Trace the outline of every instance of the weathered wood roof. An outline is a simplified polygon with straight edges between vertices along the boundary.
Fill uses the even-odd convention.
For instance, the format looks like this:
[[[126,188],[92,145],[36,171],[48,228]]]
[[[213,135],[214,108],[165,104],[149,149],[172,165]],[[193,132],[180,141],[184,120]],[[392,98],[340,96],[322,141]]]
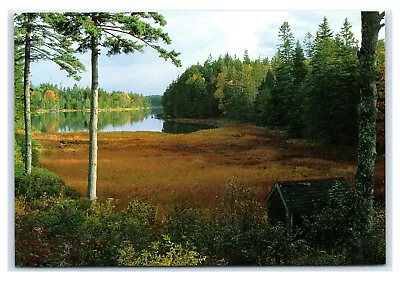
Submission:
[[[342,178],[329,178],[325,179],[320,179],[296,181],[285,181],[277,182],[267,196],[267,202],[271,199],[274,194],[278,193],[288,213],[306,214],[311,212],[319,205],[327,201],[329,197],[329,192],[333,186],[337,186],[343,190],[343,188],[348,188],[346,181]]]

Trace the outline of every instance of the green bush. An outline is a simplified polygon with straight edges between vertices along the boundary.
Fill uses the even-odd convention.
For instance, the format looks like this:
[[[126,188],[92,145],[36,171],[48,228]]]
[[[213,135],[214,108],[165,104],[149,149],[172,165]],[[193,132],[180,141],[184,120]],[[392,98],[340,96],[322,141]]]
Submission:
[[[174,243],[167,235],[163,235],[161,241],[152,242],[148,248],[139,252],[138,253],[131,244],[127,244],[119,250],[119,256],[118,261],[121,266],[194,266],[201,265],[207,257],[202,256],[195,251],[186,249],[180,244]]]
[[[354,236],[354,232],[353,230],[356,218],[355,207],[355,194],[352,189],[343,188],[339,186],[334,186],[330,191],[328,201],[326,205],[318,211],[312,215],[304,217],[304,224],[300,231],[302,236],[316,246],[324,248],[337,248],[348,249]]]
[[[127,208],[125,212],[126,215],[137,221],[138,225],[145,226],[150,226],[155,224],[156,220],[156,211],[155,206],[148,202],[142,200],[136,199],[130,201]]]
[[[371,257],[370,264],[386,264],[386,217],[385,206],[376,205],[374,209],[375,210],[374,217],[374,226],[372,238],[372,248],[370,256]]]
[[[25,168],[23,156],[22,151],[22,149],[19,143],[18,142],[14,142],[14,174],[17,176],[21,176],[24,174]]]
[[[41,227],[49,230],[49,235],[53,237],[62,236],[79,231],[87,218],[89,210],[91,207],[91,202],[87,199],[81,199],[77,200],[73,199],[63,199],[59,200],[55,200],[51,206],[46,210],[42,210],[36,217],[36,221],[37,225]]]
[[[262,205],[260,201],[256,196],[254,192],[247,188],[238,185],[232,180],[231,180],[219,200],[219,204],[217,208],[218,220],[228,223],[228,222],[239,232],[245,231],[261,223],[266,222],[266,209]]]
[[[22,163],[24,163],[25,155],[25,134],[15,133],[15,148],[19,147],[18,148],[19,152],[22,159]],[[40,144],[32,138],[32,166],[38,166],[41,157],[40,148]]]
[[[53,245],[53,250],[57,253],[60,266],[119,266],[118,262],[119,252],[123,246],[127,244],[131,245],[138,251],[144,251],[150,245],[153,234],[151,221],[152,222],[154,218],[154,209],[150,204],[136,200],[124,210],[117,210],[111,201],[103,201],[99,200],[95,202],[83,198],[78,200],[61,198],[54,201],[49,208],[41,210],[34,218],[34,225],[46,231],[46,237],[51,245]],[[132,206],[136,206],[137,210],[141,210],[141,212],[137,212],[132,211]]]
[[[163,230],[164,234],[171,238],[174,242],[187,245],[191,249],[196,251],[203,255],[207,256],[207,262],[213,263],[213,258],[217,256],[219,244],[217,240],[220,235],[219,225],[209,217],[201,213],[199,210],[188,208],[187,209],[177,210],[171,215],[171,218],[165,226]]]
[[[31,173],[27,175],[21,174],[15,175],[15,196],[24,196],[28,202],[38,199],[47,197],[58,196],[77,197],[76,193],[70,188],[66,186],[63,180],[53,173],[45,169],[41,168],[33,167]]]

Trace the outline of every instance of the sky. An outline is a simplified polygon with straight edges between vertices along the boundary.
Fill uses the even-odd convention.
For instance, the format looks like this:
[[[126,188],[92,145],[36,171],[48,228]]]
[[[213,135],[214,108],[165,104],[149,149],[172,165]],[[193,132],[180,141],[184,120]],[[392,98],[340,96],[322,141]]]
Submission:
[[[155,50],[147,47],[143,53],[125,54],[107,57],[104,49],[99,59],[99,83],[101,88],[110,91],[134,92],[146,95],[162,95],[169,84],[181,74],[190,66],[197,63],[203,64],[210,54],[215,59],[226,53],[243,58],[244,51],[248,50],[250,58],[271,58],[276,52],[278,43],[278,30],[284,21],[288,22],[296,39],[302,42],[308,31],[315,36],[322,19],[326,16],[331,29],[335,33],[339,32],[346,17],[350,22],[356,38],[361,39],[360,26],[361,22],[359,10],[278,10],[274,11],[262,10],[238,10],[234,11],[206,10],[176,10],[158,11],[165,17],[167,24],[163,29],[168,33],[172,41],[170,45],[162,45],[169,50],[173,49],[180,53],[182,67],[178,68],[171,63],[159,57]],[[90,52],[78,56],[85,65],[87,70],[82,73],[82,79],[78,81],[68,77],[58,66],[51,62],[34,62],[31,66],[31,81],[34,86],[47,82],[61,86],[72,86],[76,84],[82,87],[87,87],[91,86]],[[380,37],[384,38],[384,30],[380,30]]]

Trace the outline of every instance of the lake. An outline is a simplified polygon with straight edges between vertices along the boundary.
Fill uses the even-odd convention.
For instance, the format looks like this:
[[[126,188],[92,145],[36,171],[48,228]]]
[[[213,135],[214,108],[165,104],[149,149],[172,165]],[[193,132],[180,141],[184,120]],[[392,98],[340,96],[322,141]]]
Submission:
[[[118,132],[125,131],[129,132],[146,131],[160,132],[177,134],[180,133],[188,133],[204,129],[216,128],[213,126],[203,124],[180,122],[169,120],[156,119],[156,115],[162,112],[162,108],[154,108],[156,109],[125,111],[111,111],[99,112],[98,131],[103,132]],[[90,117],[88,112],[50,112],[32,115],[32,128],[43,133],[64,132],[77,132],[88,131]]]

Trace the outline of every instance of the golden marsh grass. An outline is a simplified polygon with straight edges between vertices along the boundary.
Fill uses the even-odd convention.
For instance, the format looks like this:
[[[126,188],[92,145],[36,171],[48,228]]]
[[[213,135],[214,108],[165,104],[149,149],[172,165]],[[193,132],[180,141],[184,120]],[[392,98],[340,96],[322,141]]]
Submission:
[[[98,134],[98,169],[97,194],[99,198],[116,198],[122,205],[132,198],[140,198],[152,201],[163,210],[173,207],[198,207],[207,209],[215,207],[217,199],[231,178],[238,184],[252,189],[263,200],[275,181],[337,176],[344,177],[349,183],[353,184],[356,168],[354,152],[334,153],[325,147],[303,140],[289,139],[283,132],[266,130],[249,124],[239,124],[223,122],[220,128],[177,135],[153,132],[119,132]],[[41,165],[59,175],[82,196],[87,196],[88,133],[82,133],[53,133],[49,134],[35,133],[34,137],[42,144],[43,154]],[[384,160],[378,163],[377,177],[384,177]]]

